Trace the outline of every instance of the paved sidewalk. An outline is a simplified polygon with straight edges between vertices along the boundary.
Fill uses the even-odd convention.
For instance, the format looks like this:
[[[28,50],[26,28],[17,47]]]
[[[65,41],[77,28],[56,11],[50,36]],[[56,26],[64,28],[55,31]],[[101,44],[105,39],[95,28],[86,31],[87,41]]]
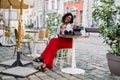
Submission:
[[[85,70],[85,74],[78,74],[76,75],[68,74],[61,72],[59,67],[56,65],[53,70],[47,70],[47,71],[43,73],[44,72],[39,72],[29,76],[25,78],[16,78],[12,76],[2,75],[0,73],[0,80],[120,80],[120,77],[118,76],[112,75],[109,70],[107,63],[106,56],[107,50],[110,48],[105,44],[103,44],[103,39],[96,34],[90,34],[92,35],[88,38],[80,38],[76,40],[76,63],[78,68],[81,68]],[[0,47],[0,61],[3,61],[8,60],[12,58],[13,58],[14,47],[9,48],[7,47]],[[21,55],[22,59],[24,59],[32,61],[32,58],[24,56],[25,55]],[[7,68],[4,68],[6,67],[1,66],[0,67],[0,71],[1,71]],[[33,68],[33,66],[32,65],[29,65],[25,67],[29,67]],[[64,67],[68,66],[69,65],[65,65]]]

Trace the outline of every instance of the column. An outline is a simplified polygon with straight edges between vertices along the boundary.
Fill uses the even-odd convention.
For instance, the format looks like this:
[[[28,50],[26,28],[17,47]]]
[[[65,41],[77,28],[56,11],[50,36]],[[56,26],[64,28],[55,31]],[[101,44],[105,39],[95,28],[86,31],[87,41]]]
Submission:
[[[51,10],[52,8],[52,0],[48,0],[48,9]]]
[[[55,2],[54,6],[55,4],[55,9],[59,9],[57,7],[57,0],[53,0],[55,1],[54,4]]]

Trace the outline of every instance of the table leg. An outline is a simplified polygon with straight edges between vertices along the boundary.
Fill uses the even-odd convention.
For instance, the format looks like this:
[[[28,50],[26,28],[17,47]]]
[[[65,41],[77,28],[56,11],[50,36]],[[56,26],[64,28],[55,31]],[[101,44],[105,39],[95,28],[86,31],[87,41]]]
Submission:
[[[72,67],[67,68],[63,68],[61,71],[65,73],[72,74],[82,74],[86,72],[82,69],[78,68],[76,68],[75,53],[75,38],[73,38],[73,43],[72,47],[73,45],[72,51],[73,49],[72,58],[72,66],[71,64]]]

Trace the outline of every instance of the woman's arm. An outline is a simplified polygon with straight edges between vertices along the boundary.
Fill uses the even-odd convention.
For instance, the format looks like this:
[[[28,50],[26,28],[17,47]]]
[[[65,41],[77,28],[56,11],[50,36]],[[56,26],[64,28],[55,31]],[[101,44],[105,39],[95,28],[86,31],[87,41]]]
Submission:
[[[62,24],[58,27],[57,31],[57,35],[59,38],[59,34],[62,34],[64,29],[65,29],[66,25],[65,27],[65,24]]]
[[[66,24],[62,24],[60,27],[60,33],[61,35],[63,31],[66,27]]]

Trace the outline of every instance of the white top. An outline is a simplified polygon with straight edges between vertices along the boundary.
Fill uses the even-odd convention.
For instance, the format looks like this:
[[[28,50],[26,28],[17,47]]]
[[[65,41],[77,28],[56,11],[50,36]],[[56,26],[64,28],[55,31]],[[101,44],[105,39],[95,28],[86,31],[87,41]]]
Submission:
[[[62,32],[63,35],[65,30],[69,31],[74,30],[72,28],[72,24],[69,23],[69,25],[68,23],[66,27]],[[60,33],[60,27],[62,24],[59,26],[58,25],[57,34],[58,36]]]

